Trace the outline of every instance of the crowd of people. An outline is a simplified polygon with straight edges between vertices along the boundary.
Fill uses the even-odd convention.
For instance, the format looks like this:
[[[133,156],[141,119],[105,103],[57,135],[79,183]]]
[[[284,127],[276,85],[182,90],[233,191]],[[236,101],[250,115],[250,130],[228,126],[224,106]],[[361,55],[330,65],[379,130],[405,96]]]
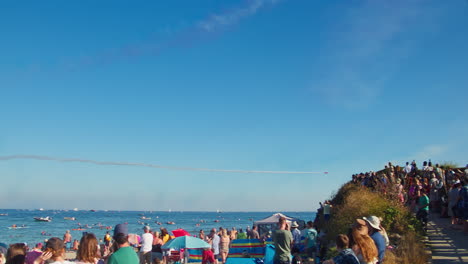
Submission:
[[[440,217],[450,217],[454,230],[461,226],[465,233],[468,233],[468,165],[464,168],[444,168],[438,164],[433,165],[431,161],[424,161],[420,170],[414,160],[412,163],[406,162],[406,166],[394,166],[390,161],[383,170],[376,172],[359,173],[352,176],[352,182],[379,192],[383,193],[388,197],[408,206],[409,209],[416,214],[417,218],[421,221],[424,227],[426,226],[429,212]]]
[[[357,219],[347,234],[341,234],[337,236],[335,241],[338,251],[338,255],[331,259],[322,261],[325,264],[375,264],[382,263],[385,256],[385,250],[389,243],[389,240],[385,230],[382,226],[380,218],[373,216]],[[319,257],[321,244],[321,238],[314,226],[313,221],[308,221],[306,229],[302,231],[303,236],[295,236],[296,229],[294,227],[294,222],[290,227],[285,218],[280,218],[278,225],[278,229],[274,231],[272,238],[275,248],[274,264],[299,264],[303,262],[314,263],[320,263],[323,259],[324,255]],[[301,255],[301,244],[303,245],[302,250],[306,253]],[[302,259],[304,255],[307,259]]]
[[[76,239],[72,241],[72,237],[68,229],[62,239],[55,237],[49,239],[44,243],[38,243],[34,248],[29,249],[27,245],[23,243],[18,243],[7,246],[6,245],[0,246],[0,264],[39,264],[50,263],[57,264],[61,263],[66,264],[72,263],[117,264],[134,264],[138,263],[143,264],[166,264],[172,260],[170,250],[163,250],[161,247],[175,236],[170,235],[167,229],[161,226],[158,231],[154,231],[148,226],[144,226],[142,235],[137,239],[132,238],[132,234],[128,234],[128,228],[127,224],[120,224],[115,226],[113,237],[108,231],[102,239],[98,239],[93,233],[84,233],[80,241]],[[234,228],[228,229],[221,227],[217,230],[216,228],[211,229],[209,233],[205,234],[204,230],[200,230],[197,237],[208,243],[211,247],[203,252],[203,263],[218,264],[218,259],[225,263],[228,255],[231,241],[237,239],[261,239],[256,226],[251,227],[253,228],[248,227],[244,230]],[[65,260],[66,252],[70,250],[76,250],[76,259],[72,261]],[[186,256],[181,251],[181,259]]]
[[[5,252],[4,247],[0,247],[0,263],[13,264],[42,264],[46,263],[59,264],[69,264],[73,263],[80,264],[103,264],[99,248],[98,241],[95,235],[91,233],[88,233],[83,236],[80,241],[80,245],[76,254],[76,260],[72,262],[65,259],[66,243],[61,239],[57,237],[53,237],[47,240],[46,244],[39,243],[31,250],[29,250],[27,245],[23,243],[19,243],[11,244]]]

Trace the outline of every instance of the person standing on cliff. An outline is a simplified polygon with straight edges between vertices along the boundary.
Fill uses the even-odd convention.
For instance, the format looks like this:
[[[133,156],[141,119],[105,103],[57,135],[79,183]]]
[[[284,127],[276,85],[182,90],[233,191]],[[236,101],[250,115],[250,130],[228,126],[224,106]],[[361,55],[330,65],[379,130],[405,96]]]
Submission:
[[[418,220],[422,222],[424,231],[426,232],[427,231],[427,227],[429,206],[430,201],[428,196],[427,196],[426,192],[423,188],[419,188],[418,191],[418,197],[419,197],[417,201],[418,205],[418,211],[416,215]]]
[[[328,200],[324,202],[323,208],[323,212],[325,221],[329,221],[330,217],[330,213],[331,209],[332,206],[330,201]]]
[[[463,179],[464,184],[460,192],[460,200],[461,204],[460,209],[461,217],[463,221],[463,229],[465,234],[468,234],[468,176],[465,176]]]
[[[407,174],[405,175],[409,175],[412,171],[413,169],[412,165],[409,164],[409,162],[406,162],[406,167],[405,165],[404,172]]]
[[[291,252],[291,246],[293,239],[291,232],[290,232],[286,222],[286,218],[281,217],[278,223],[279,229],[274,231],[273,236],[273,240],[275,247],[274,264],[289,264],[291,260],[290,258]]]

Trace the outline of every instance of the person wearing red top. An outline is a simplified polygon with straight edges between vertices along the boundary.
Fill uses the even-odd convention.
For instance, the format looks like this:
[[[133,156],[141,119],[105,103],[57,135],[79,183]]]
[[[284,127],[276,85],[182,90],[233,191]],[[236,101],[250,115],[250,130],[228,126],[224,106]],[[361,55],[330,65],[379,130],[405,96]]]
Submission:
[[[202,264],[213,264],[215,261],[213,253],[211,249],[204,249],[202,256]]]

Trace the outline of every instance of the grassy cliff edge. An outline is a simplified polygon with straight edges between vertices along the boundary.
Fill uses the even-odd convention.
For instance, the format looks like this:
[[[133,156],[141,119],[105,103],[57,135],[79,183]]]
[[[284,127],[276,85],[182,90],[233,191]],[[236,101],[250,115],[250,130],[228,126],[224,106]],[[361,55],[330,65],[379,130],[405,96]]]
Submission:
[[[387,249],[384,264],[427,264],[430,256],[426,253],[425,246],[422,240],[422,229],[420,223],[410,211],[405,206],[393,199],[389,199],[387,192],[374,192],[367,188],[351,183],[347,183],[340,188],[332,198],[332,203],[333,207],[330,220],[326,223],[322,218],[319,223],[319,226],[327,230],[327,237],[328,241],[333,241],[338,234],[347,234],[351,225],[356,219],[366,216],[374,215],[383,218],[382,225],[386,230],[390,239],[391,249]]]

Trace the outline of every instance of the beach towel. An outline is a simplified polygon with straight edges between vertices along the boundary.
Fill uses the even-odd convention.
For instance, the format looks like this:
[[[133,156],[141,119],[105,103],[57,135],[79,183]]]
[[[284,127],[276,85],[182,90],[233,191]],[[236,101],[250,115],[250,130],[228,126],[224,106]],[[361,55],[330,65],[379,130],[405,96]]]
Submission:
[[[258,264],[255,258],[228,258],[225,264]]]
[[[191,263],[198,262],[196,263],[202,262],[203,249],[187,249],[189,253],[188,262]]]
[[[273,264],[274,261],[275,249],[274,245],[270,245],[272,244],[266,246],[264,258],[264,264]]]
[[[231,247],[229,250],[228,258],[263,258],[265,253],[265,244],[261,241],[258,239],[237,239],[232,241],[231,242]]]

